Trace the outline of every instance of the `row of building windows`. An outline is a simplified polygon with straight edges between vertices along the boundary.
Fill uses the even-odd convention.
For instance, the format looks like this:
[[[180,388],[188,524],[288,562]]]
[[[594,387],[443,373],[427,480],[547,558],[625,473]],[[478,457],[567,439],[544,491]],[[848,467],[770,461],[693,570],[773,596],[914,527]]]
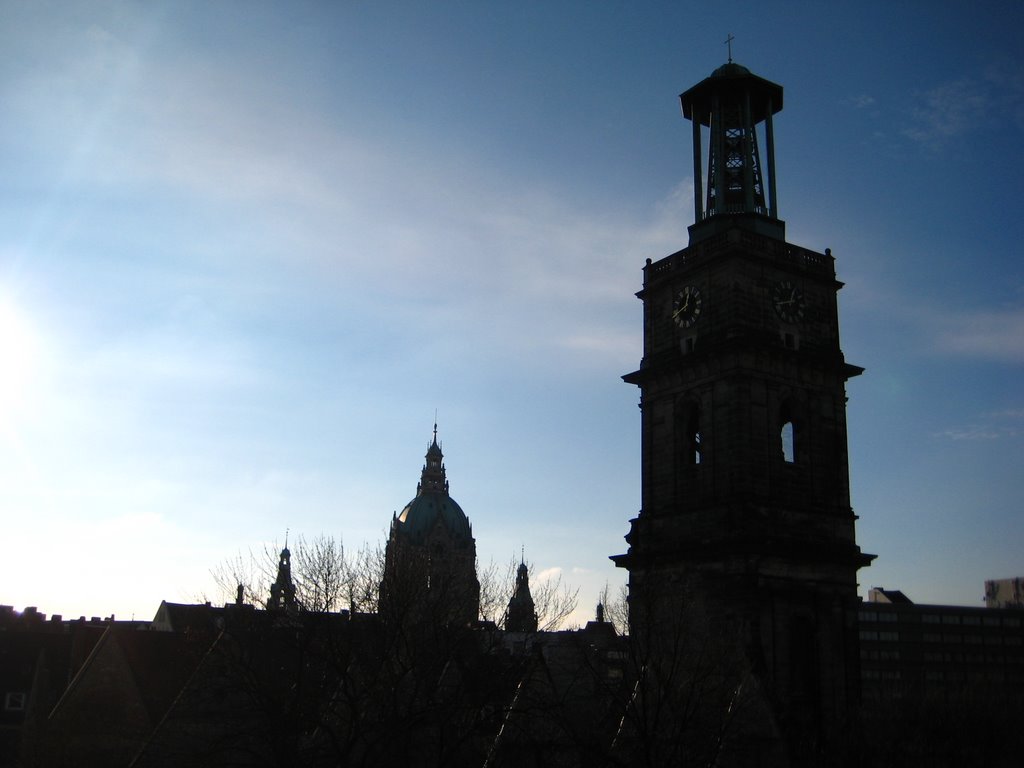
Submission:
[[[923,654],[924,662],[961,663],[1024,664],[1024,658],[1015,655],[1005,656],[1001,654],[985,653],[966,653],[942,651],[930,651]]]
[[[862,610],[858,612],[858,617],[861,622],[872,623],[915,622],[919,614],[921,623],[933,624],[996,627],[1019,628],[1022,620],[1018,617],[1010,617],[951,614],[923,614]]]
[[[869,661],[895,661],[900,659],[901,655],[899,650],[892,649],[888,650],[861,649],[860,654],[861,659]]]
[[[995,653],[969,653],[942,651],[926,651],[922,657],[924,662],[929,663],[1003,664],[1018,665],[1024,665],[1024,657],[1013,655],[1007,656]],[[902,657],[899,650],[883,650],[861,649],[860,656],[863,661],[873,662],[900,661]]]
[[[965,644],[981,644],[995,646],[1010,646],[1019,647],[1024,645],[1024,640],[1019,636],[987,635],[943,633],[926,633],[921,634],[920,639],[926,643]],[[859,631],[860,639],[866,641],[896,642],[901,640],[900,633],[895,631],[882,631],[863,629]],[[915,635],[908,636],[904,635],[902,640],[906,641],[918,639]]]
[[[1021,680],[1021,676],[1017,674],[1008,674],[998,671],[988,670],[984,672],[980,671],[964,672],[953,670],[928,670],[925,676],[928,681],[962,682],[966,681],[979,682],[1013,682]]]
[[[1019,681],[1023,678],[1019,672],[1013,671],[1008,673],[1000,670],[926,670],[925,677],[926,681],[935,682],[941,681],[948,682],[982,681],[991,682],[1010,682]],[[874,681],[885,680],[889,681],[902,680],[904,676],[900,670],[863,670],[861,676],[864,681]]]
[[[900,636],[898,632],[892,631],[860,630],[859,635],[861,640],[881,641],[894,642],[899,640]]]
[[[923,633],[922,640],[927,643],[966,644],[975,644],[1015,646],[1022,646],[1022,638],[1018,636],[1000,636],[996,635],[990,636],[929,633]]]

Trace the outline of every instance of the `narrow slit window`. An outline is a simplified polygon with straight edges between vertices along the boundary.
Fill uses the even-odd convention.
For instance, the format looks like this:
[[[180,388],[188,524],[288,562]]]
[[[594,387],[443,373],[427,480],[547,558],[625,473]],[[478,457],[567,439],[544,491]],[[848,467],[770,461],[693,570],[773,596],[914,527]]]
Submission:
[[[688,465],[698,465],[702,463],[703,455],[703,443],[704,437],[701,430],[698,406],[694,405],[686,411],[684,439],[682,447],[683,457],[683,462]]]
[[[779,411],[779,420],[780,426],[779,436],[781,452],[783,459],[786,463],[795,463],[798,455],[798,435],[790,403],[786,401]]]

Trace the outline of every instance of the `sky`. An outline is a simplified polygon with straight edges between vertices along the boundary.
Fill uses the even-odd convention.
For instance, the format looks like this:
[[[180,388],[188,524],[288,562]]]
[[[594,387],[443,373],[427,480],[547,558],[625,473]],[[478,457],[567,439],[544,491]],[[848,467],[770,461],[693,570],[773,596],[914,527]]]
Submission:
[[[1024,8],[1017,2],[941,3],[432,2],[0,2],[0,587],[0,603],[60,614],[150,618],[162,600],[188,602],[212,593],[210,569],[240,554],[299,535],[340,537],[349,549],[384,540],[392,516],[413,497],[436,416],[452,496],[471,518],[481,566],[525,553],[539,579],[557,574],[581,591],[577,623],[587,620],[605,584],[615,592],[626,576],[610,563],[640,506],[638,390],[619,379],[640,364],[642,265],[684,247],[693,217],[690,127],[679,114],[678,95],[726,61],[729,34],[735,61],[785,88],[785,108],[775,119],[779,209],[790,242],[836,257],[843,350],[866,373],[848,383],[851,481],[859,545],[879,558],[860,574],[860,585],[901,589],[915,602],[981,605],[984,579],[1024,576],[1024,216],[1024,56],[1018,43]]]

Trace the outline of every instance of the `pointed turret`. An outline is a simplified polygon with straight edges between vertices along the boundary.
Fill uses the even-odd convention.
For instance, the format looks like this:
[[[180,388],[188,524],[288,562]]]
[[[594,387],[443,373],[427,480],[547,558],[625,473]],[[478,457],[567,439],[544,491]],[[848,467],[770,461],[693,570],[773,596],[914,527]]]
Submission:
[[[536,632],[538,627],[538,619],[529,585],[529,574],[527,566],[521,561],[517,570],[515,590],[509,602],[505,627],[508,632]]]
[[[280,553],[277,576],[270,589],[270,598],[267,604],[267,610],[274,611],[293,611],[297,609],[297,605],[295,597],[296,593],[295,587],[292,581],[290,565],[290,552],[286,544]]]
[[[448,493],[448,485],[441,447],[437,439],[437,425],[435,421],[432,441],[429,445],[425,457],[425,461],[421,474],[421,480],[417,487],[417,495],[424,493]]]

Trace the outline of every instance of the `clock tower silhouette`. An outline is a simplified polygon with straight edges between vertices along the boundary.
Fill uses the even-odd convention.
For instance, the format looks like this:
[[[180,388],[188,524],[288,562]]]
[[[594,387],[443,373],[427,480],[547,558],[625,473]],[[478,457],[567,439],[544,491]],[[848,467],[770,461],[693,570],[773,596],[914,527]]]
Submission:
[[[611,558],[629,572],[630,631],[651,650],[649,673],[679,667],[668,659],[666,637],[680,627],[737,648],[732,684],[737,691],[745,679],[757,688],[773,732],[792,762],[836,738],[860,692],[856,620],[857,570],[873,560],[857,547],[849,487],[845,382],[864,370],[846,362],[840,347],[834,260],[828,248],[822,253],[787,243],[776,201],[774,115],[783,108],[783,89],[731,61],[680,96],[683,114],[693,125],[695,219],[686,248],[643,267],[643,356],[639,369],[622,378],[640,388],[642,459],[642,507],[627,536],[628,553]]]

